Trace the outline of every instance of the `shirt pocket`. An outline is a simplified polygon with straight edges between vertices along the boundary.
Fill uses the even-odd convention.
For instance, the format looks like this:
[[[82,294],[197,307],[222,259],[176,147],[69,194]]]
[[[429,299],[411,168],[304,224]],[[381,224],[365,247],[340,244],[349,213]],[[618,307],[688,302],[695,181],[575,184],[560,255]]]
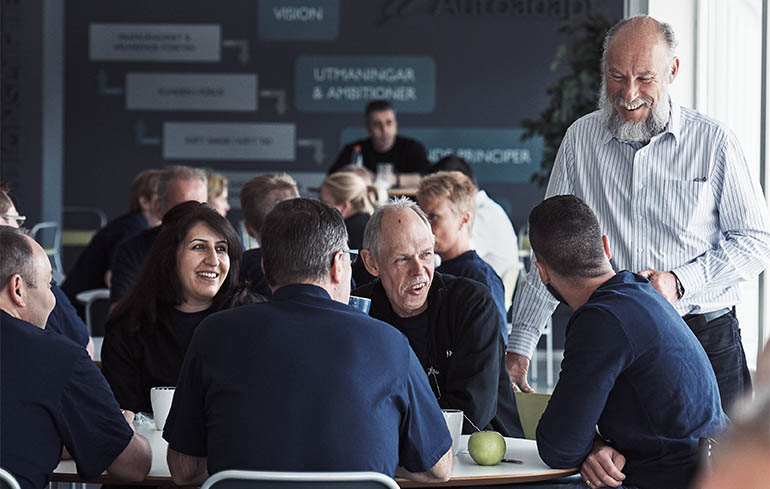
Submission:
[[[663,193],[660,200],[662,204],[660,220],[661,224],[675,236],[680,236],[687,233],[688,229],[692,229],[693,224],[699,220],[698,211],[701,196],[704,190],[708,188],[708,183],[694,180],[666,180],[662,187]]]

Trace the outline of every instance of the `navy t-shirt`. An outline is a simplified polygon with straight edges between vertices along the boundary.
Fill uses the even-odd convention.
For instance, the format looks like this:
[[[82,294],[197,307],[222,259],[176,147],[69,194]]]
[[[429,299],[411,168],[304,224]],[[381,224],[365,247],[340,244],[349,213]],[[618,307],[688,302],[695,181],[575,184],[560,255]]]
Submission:
[[[504,287],[501,279],[490,265],[485,261],[473,250],[470,250],[450,260],[445,261],[436,269],[439,273],[469,278],[485,285],[490,291],[498,311],[501,333],[504,339],[504,343],[507,344],[508,336],[506,316]]]
[[[53,283],[51,289],[56,299],[56,305],[47,319],[46,329],[63,335],[78,344],[84,347],[89,343],[90,335],[87,326],[77,314],[75,309],[63,291],[57,284]]]
[[[313,285],[288,285],[277,290],[271,302],[245,306],[211,315],[197,328],[182,370],[163,435],[172,449],[191,456],[208,457],[208,473],[229,469],[329,471],[376,471],[392,477],[398,464],[415,473],[432,468],[451,446],[451,439],[439,407],[420,365],[405,337],[393,328],[344,304],[332,301],[326,291]]]
[[[83,479],[91,479],[102,473],[126,447],[133,436],[133,431],[126,422],[104,378],[84,349],[58,334],[44,330],[0,311],[0,370],[2,377],[0,390],[0,465],[14,475],[24,489],[41,489],[45,487],[59,461],[63,444],[75,459],[79,476]]]
[[[718,436],[728,421],[722,410],[715,376],[703,348],[673,307],[641,276],[624,270],[600,286],[585,304],[574,312],[567,326],[564,356],[560,376],[549,403],[538,425],[536,436],[541,458],[554,468],[578,466],[590,452],[597,424],[601,436],[626,458],[624,483],[641,488],[688,488],[695,469],[698,438]]]

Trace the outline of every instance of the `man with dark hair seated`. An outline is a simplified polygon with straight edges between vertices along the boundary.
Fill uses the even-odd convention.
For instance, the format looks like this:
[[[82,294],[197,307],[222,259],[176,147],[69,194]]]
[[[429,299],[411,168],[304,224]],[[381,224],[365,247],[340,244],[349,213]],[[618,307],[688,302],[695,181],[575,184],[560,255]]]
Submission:
[[[581,466],[581,476],[588,488],[628,486],[639,488],[688,488],[694,473],[699,439],[717,435],[729,422],[722,411],[716,379],[707,357],[695,336],[674,308],[643,276],[626,271],[615,273],[611,267],[609,239],[601,234],[597,218],[585,203],[572,194],[549,198],[535,208],[529,216],[530,243],[537,259],[535,266],[542,282],[557,300],[566,302],[574,311],[567,326],[564,356],[557,385],[537,428],[536,438],[541,458],[554,469]]]
[[[353,295],[371,298],[370,315],[392,325],[406,336],[419,359],[441,408],[462,410],[466,416],[462,432],[471,433],[480,430],[496,430],[505,436],[524,437],[511,384],[504,367],[504,345],[499,326],[499,314],[488,288],[471,279],[434,273],[434,246],[430,223],[421,209],[412,200],[401,198],[392,201],[376,210],[366,226],[362,254],[367,270],[379,279],[355,290]]]
[[[501,279],[490,265],[480,257],[471,246],[470,239],[475,217],[477,188],[468,177],[457,171],[434,173],[422,179],[416,196],[420,207],[425,213],[430,221],[435,240],[434,250],[441,258],[441,264],[435,271],[445,274],[470,278],[487,286],[495,301],[499,314],[499,326],[504,342],[507,342],[506,312],[504,287]]]
[[[23,489],[43,489],[47,484],[62,455],[74,457],[79,476],[87,480],[97,477],[106,469],[112,476],[131,481],[141,481],[149,471],[152,459],[148,440],[133,432],[133,412],[122,413],[103,377],[84,349],[60,335],[44,330],[55,300],[50,287],[52,272],[48,258],[40,245],[16,228],[0,225],[0,371],[2,375],[0,391],[0,466],[15,476]]]
[[[349,307],[352,251],[347,250],[347,232],[340,212],[325,204],[311,199],[291,199],[277,204],[261,227],[264,274],[274,293],[271,301],[213,314],[198,327],[187,353],[163,436],[169,441],[168,460],[173,482],[180,486],[199,484],[211,473],[229,469],[293,471],[374,471],[424,482],[447,481],[452,469],[451,437],[420,366],[406,339],[394,329]]]
[[[327,173],[333,173],[352,163],[351,159],[355,148],[359,148],[363,160],[362,165],[372,171],[377,171],[377,163],[389,163],[393,164],[394,171],[402,176],[410,175],[400,183],[405,184],[418,181],[417,174],[423,174],[429,170],[430,164],[427,158],[425,149],[421,143],[413,139],[397,135],[398,129],[395,108],[389,100],[373,100],[367,104],[365,111],[365,118],[366,128],[369,138],[358,140],[345,146]]]

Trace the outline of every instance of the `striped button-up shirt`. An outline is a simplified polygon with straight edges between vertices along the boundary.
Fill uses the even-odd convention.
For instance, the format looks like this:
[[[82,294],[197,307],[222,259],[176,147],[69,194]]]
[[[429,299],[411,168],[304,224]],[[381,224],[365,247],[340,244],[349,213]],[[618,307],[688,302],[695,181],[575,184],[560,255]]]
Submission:
[[[608,236],[613,256],[611,262],[616,271],[625,269],[636,272],[648,268],[675,272],[686,292],[675,305],[680,314],[708,312],[735,305],[739,300],[739,283],[757,276],[770,261],[770,222],[767,205],[757,179],[750,171],[735,135],[725,125],[689,109],[673,104],[668,128],[645,145],[619,141],[607,130],[604,117],[597,111],[581,118],[569,127],[558,153],[545,197],[572,193],[584,200],[597,215],[602,231]],[[529,273],[513,304],[513,325],[507,350],[531,357],[546,321],[558,304],[542,284],[538,273]]]

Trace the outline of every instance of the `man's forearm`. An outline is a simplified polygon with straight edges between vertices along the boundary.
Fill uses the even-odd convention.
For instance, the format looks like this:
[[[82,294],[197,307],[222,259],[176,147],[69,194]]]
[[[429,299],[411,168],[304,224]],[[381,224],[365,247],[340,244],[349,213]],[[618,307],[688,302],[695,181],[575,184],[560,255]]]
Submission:
[[[551,297],[549,293],[542,283],[536,271],[532,267],[515,298],[513,305],[512,328],[510,332],[506,351],[531,358],[541,334],[549,318],[558,305],[557,301]]]
[[[395,475],[403,478],[422,483],[433,483],[446,482],[451,476],[453,464],[453,448],[451,447],[432,468],[424,472],[410,472],[401,466],[397,467]]]
[[[197,457],[183,454],[174,450],[169,447],[167,454],[167,461],[173,482],[178,486],[199,485],[203,483],[208,477],[207,466],[207,457]]]

